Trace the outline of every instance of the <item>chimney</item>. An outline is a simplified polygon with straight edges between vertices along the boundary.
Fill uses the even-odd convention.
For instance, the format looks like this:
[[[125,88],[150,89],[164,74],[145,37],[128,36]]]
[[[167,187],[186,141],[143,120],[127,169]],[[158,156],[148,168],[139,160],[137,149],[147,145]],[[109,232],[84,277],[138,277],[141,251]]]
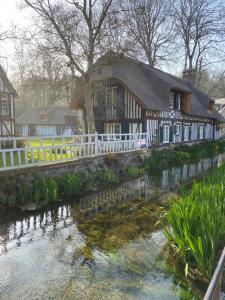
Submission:
[[[196,70],[192,69],[187,69],[183,71],[182,78],[188,82],[193,84],[194,86],[196,83]]]

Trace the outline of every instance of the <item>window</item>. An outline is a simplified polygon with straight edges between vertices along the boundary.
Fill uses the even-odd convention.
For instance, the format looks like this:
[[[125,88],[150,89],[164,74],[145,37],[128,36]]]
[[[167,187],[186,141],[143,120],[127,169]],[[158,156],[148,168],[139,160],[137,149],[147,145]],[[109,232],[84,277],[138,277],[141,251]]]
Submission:
[[[117,99],[117,87],[107,87],[106,90],[106,105],[111,106],[115,104]]]
[[[180,124],[175,124],[175,134],[176,136],[180,135]]]
[[[179,93],[178,92],[175,96],[175,97],[174,109],[180,110],[181,106],[181,94]]]
[[[188,141],[189,139],[189,126],[185,126],[184,129],[184,141]]]
[[[163,143],[169,143],[169,127],[170,129],[169,125],[164,125],[163,128]]]
[[[121,124],[119,123],[105,123],[104,126],[104,132],[107,134],[113,134],[111,135],[117,134],[121,134]]]
[[[204,137],[204,130],[203,126],[200,126],[199,129],[199,139],[203,139]]]
[[[9,115],[9,100],[7,95],[0,95],[0,104],[1,114],[4,115]]]
[[[173,109],[174,107],[174,96],[175,96],[173,92],[170,93],[169,107],[169,108]]]

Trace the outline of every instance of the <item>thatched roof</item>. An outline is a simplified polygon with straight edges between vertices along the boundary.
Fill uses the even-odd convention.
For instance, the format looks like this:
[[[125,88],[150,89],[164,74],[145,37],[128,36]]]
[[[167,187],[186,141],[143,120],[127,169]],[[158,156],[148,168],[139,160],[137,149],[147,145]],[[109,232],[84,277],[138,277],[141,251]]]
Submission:
[[[71,123],[76,124],[80,122],[81,111],[74,111],[68,108],[62,107],[45,107],[47,108],[39,107],[31,107],[16,119],[16,124],[19,125],[42,125],[40,124],[47,125],[61,125],[65,124],[69,122],[71,125]]]
[[[1,66],[0,64],[0,77],[2,80],[5,86],[14,97],[17,97],[18,95],[16,91],[11,83],[8,78],[5,72]],[[5,91],[1,91],[0,89],[0,92],[4,92]]]
[[[221,122],[225,122],[225,120],[216,110],[208,111],[209,103],[212,99],[187,81],[157,69],[137,60],[121,55],[113,53],[105,55],[98,60],[95,65],[94,71],[91,76],[91,81],[96,81],[114,78],[120,81],[141,101],[144,108],[154,110],[169,110],[169,97],[171,89],[177,90],[186,93],[191,93],[190,102],[190,110],[189,114],[199,116],[215,119]]]

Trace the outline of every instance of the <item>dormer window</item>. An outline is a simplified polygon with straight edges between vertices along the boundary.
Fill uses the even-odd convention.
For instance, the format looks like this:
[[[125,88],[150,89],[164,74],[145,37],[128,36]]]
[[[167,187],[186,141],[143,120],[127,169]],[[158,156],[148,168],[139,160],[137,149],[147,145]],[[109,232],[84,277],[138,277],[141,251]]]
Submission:
[[[169,104],[169,108],[172,109],[174,108],[174,102],[175,96],[174,92],[171,92],[170,95]]]
[[[174,91],[170,93],[170,97],[169,106],[170,109],[180,110],[181,108],[181,106],[182,94],[179,92]]]

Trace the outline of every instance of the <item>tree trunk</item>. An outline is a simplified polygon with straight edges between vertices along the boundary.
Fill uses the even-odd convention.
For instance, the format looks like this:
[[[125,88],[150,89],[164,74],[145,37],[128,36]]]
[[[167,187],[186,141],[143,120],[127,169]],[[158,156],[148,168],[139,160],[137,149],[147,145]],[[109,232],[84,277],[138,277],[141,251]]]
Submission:
[[[86,133],[92,134],[90,133],[95,133],[96,129],[95,128],[94,116],[93,109],[93,100],[92,93],[93,95],[92,86],[90,80],[86,79],[84,85],[84,98],[85,112],[86,118],[85,122],[87,125],[87,131]]]

